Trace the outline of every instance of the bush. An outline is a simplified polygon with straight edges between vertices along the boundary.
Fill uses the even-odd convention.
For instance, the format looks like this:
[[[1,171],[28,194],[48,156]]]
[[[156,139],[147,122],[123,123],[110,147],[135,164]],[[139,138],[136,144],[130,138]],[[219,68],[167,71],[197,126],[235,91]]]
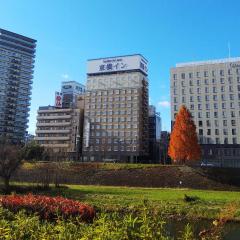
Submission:
[[[95,216],[95,212],[93,208],[87,205],[81,203],[77,201],[72,200],[61,197],[54,197],[35,195],[30,194],[26,195],[12,195],[4,196],[0,199],[0,203],[2,207],[7,209],[13,212],[17,212],[24,209],[28,213],[37,213],[41,219],[54,220],[60,216],[66,219],[72,217],[77,217],[84,221],[88,222],[92,222]]]
[[[171,237],[166,229],[166,225],[160,216],[155,214],[151,211],[145,210],[136,216],[132,214],[106,213],[100,213],[94,220],[92,224],[87,224],[84,222],[73,222],[72,219],[59,219],[53,222],[47,221],[42,221],[37,215],[26,214],[23,210],[15,214],[6,209],[0,208],[0,240],[24,240],[28,239],[35,240],[43,239],[54,240],[58,239],[65,240],[74,240],[79,239],[84,240],[88,240],[92,239],[97,240],[169,240],[177,239],[186,240],[192,240],[197,238],[190,238],[192,233],[191,233],[189,228],[180,234],[184,237],[176,238]]]

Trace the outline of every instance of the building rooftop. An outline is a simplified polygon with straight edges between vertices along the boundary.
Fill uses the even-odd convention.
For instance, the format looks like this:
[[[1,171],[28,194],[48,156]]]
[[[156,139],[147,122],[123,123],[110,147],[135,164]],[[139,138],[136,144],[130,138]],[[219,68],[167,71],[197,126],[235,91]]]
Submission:
[[[21,35],[7,30],[0,28],[0,35],[3,34],[9,35],[14,37],[24,39],[22,40],[28,41],[34,43],[38,42],[37,41],[37,40]]]
[[[88,61],[96,60],[105,59],[117,58],[122,57],[138,56],[140,56],[147,62],[149,61],[141,54],[129,54],[131,55],[127,55],[115,56],[107,57],[92,59],[88,59]]]
[[[216,64],[225,63],[234,62],[238,62],[240,61],[240,57],[237,57],[233,58],[228,58],[212,60],[202,61],[191,62],[181,63],[176,64],[176,67],[182,67],[193,66],[197,66],[209,64]]]
[[[70,81],[62,81],[62,85],[69,84],[73,84],[71,83],[78,85],[84,86],[85,88],[85,85],[76,81],[72,80],[68,80]]]

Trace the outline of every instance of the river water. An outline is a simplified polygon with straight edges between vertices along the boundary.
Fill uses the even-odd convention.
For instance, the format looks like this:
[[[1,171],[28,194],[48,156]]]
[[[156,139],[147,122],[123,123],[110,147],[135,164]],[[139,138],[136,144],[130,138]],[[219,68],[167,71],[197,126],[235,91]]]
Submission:
[[[202,231],[215,228],[214,227],[213,222],[209,220],[197,220],[190,222],[186,220],[176,221],[175,220],[171,220],[166,223],[166,229],[169,235],[170,236],[175,238],[173,239],[178,239],[181,235],[184,230],[185,226],[189,223],[192,228],[194,232],[194,236],[196,240],[201,239],[198,234]],[[238,222],[228,222],[224,224],[225,225],[221,228],[222,236],[223,234],[222,239],[225,240],[240,240],[240,223]]]

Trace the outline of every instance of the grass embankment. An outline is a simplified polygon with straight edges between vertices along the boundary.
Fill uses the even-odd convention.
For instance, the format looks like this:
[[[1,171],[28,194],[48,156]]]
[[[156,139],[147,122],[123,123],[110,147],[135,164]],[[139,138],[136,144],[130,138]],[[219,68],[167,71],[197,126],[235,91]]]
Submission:
[[[94,186],[70,185],[66,185],[66,187],[58,188],[53,188],[41,191],[40,193],[55,196],[59,195],[81,201],[95,206],[99,210],[104,212],[107,211],[118,211],[122,212],[135,211],[139,211],[145,205],[158,211],[167,216],[182,218],[197,219],[195,218],[217,219],[221,216],[229,219],[230,220],[235,220],[240,221],[240,192],[228,191],[219,191],[197,190],[183,189],[177,188],[173,189],[161,188],[146,188],[124,187]],[[196,198],[192,201],[186,201],[184,198],[185,195]]]
[[[96,163],[98,162],[90,163],[89,162],[85,163],[73,162],[65,161],[67,162],[62,162],[63,166],[66,165],[66,167],[69,167],[82,166],[82,168],[88,168],[90,167],[103,170],[112,170],[131,169],[142,169],[160,167],[166,167],[173,166],[171,167],[182,166],[180,165],[171,165],[155,164],[151,164],[131,163]],[[40,162],[24,162],[24,165],[23,163],[22,168],[27,170],[34,169],[37,167],[49,162],[44,162],[38,161]]]

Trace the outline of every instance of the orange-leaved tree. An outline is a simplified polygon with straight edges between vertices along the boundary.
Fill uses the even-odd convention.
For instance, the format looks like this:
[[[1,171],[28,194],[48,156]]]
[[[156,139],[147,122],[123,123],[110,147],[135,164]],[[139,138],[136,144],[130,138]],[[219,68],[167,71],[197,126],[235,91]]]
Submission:
[[[196,127],[192,118],[191,114],[187,108],[183,105],[180,108],[178,113],[176,117],[172,132],[170,137],[170,141],[168,151],[168,153],[171,158],[174,162],[181,163],[185,163],[186,161],[195,160],[199,160],[201,156],[201,150],[199,145],[196,131]]]

